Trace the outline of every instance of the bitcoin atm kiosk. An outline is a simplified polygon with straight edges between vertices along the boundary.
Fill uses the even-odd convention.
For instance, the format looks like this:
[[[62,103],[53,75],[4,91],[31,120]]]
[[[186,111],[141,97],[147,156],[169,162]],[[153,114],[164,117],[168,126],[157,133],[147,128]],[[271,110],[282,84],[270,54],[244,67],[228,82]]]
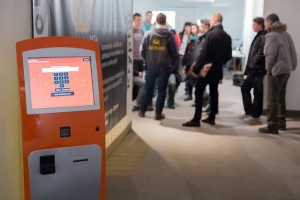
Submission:
[[[99,46],[97,42],[85,39],[66,37],[44,37],[17,42],[17,55],[19,79],[22,131],[23,163],[24,171],[24,187],[26,200],[104,200],[105,194],[105,122],[101,66],[100,59]]]

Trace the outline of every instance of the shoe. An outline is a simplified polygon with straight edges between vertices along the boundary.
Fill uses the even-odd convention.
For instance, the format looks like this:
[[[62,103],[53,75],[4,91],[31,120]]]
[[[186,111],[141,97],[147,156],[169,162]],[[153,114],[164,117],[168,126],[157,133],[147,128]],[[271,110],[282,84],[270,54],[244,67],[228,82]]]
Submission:
[[[278,130],[274,129],[270,129],[269,127],[262,127],[264,128],[259,128],[259,132],[265,134],[278,134]]]
[[[145,113],[140,111],[138,114],[141,118],[144,118],[145,117]]]
[[[165,115],[163,114],[156,114],[154,119],[157,120],[161,120],[165,118]]]
[[[168,108],[173,109],[175,109],[175,105],[172,105],[168,106]]]
[[[262,124],[261,120],[258,116],[258,118],[248,117],[250,118],[244,118],[244,122],[250,125],[257,125]]]
[[[202,120],[202,122],[207,123],[211,125],[215,125],[215,121],[209,118],[205,118],[207,119]]]
[[[287,130],[286,125],[280,125],[279,124],[278,129],[283,131]]]
[[[249,114],[242,114],[244,115],[240,115],[239,118],[240,119],[245,120],[243,119],[249,118],[252,116]]]
[[[134,106],[132,110],[133,111],[139,111],[140,109],[140,107],[138,106]]]
[[[204,98],[203,96],[203,101],[202,106],[205,107],[209,105],[210,103],[210,102],[208,98]]]
[[[182,126],[189,127],[200,127],[200,123],[201,122],[197,121],[190,120],[190,121],[183,123]]]
[[[192,100],[192,96],[188,95],[190,96],[187,96],[185,99],[184,97],[184,101],[188,101]]]
[[[154,110],[153,106],[148,105],[147,107],[147,111],[153,111]]]
[[[202,111],[205,112],[210,112],[211,108],[210,104],[208,104],[204,107],[202,107]]]

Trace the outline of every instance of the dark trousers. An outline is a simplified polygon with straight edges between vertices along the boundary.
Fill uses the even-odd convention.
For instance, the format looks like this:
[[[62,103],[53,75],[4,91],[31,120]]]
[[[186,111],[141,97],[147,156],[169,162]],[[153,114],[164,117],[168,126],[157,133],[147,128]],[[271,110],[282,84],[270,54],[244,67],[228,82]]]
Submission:
[[[258,118],[262,114],[263,106],[263,79],[264,75],[258,75],[248,74],[241,87],[241,90],[243,102],[245,113],[246,115],[250,115],[254,118]],[[253,97],[252,99],[251,91],[253,88]]]
[[[186,65],[185,73],[186,73],[185,89],[185,90],[187,93],[187,95],[192,96],[193,89],[193,85],[191,83],[191,76],[189,75],[187,75],[189,70],[191,66],[192,65]]]
[[[214,120],[215,120],[215,116],[218,112],[218,92],[219,78],[218,80],[217,76],[210,76],[208,77],[202,78],[198,78],[198,79],[195,91],[195,111],[193,121],[199,121],[201,120],[202,112],[203,98],[203,94],[207,85],[209,85],[210,94],[211,106],[211,110],[209,115],[209,119]]]
[[[189,75],[187,76],[186,85],[187,95],[192,96],[193,88],[193,87],[190,82],[192,81],[190,81],[191,77]]]
[[[172,107],[175,106],[175,95],[177,90],[176,83],[176,78],[175,74],[171,74],[169,77],[168,84],[168,94],[167,105],[168,107]]]
[[[164,106],[164,104],[166,97],[166,92],[168,84],[168,80],[171,73],[171,71],[167,69],[163,69],[149,66],[147,70],[146,69],[145,84],[144,91],[142,95],[141,102],[140,111],[144,113],[152,100],[154,90],[157,79],[157,96],[155,110],[156,115],[157,115],[161,114]]]
[[[285,120],[286,112],[286,105],[285,101],[286,89],[287,84],[290,74],[288,74],[273,76],[270,74],[267,75],[268,80],[267,81],[268,85],[267,106],[267,123],[269,128],[272,129],[278,129],[278,126],[282,127],[286,126],[286,118]]]

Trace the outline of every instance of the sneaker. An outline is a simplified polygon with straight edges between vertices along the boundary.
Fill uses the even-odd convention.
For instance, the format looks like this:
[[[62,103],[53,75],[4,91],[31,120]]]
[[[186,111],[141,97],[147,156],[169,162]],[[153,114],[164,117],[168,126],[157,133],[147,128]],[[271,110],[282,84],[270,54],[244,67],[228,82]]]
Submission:
[[[168,108],[171,109],[175,109],[175,105],[169,105]]]
[[[270,129],[269,127],[262,127],[264,128],[259,128],[259,132],[265,134],[278,134],[278,130],[274,129]]]
[[[138,106],[134,106],[132,110],[133,111],[139,111],[140,109],[140,107]]]
[[[210,104],[205,105],[207,106],[202,107],[202,111],[205,112],[210,112],[211,108]]]
[[[154,119],[157,120],[161,120],[165,118],[165,115],[163,114],[156,114]]]
[[[240,114],[239,119],[245,120],[244,119],[252,117],[250,116],[252,115],[244,114],[242,115],[241,116]]]
[[[259,118],[247,117],[249,118],[244,118],[244,122],[250,125],[257,125],[262,124],[262,122],[260,118],[258,117]]]
[[[184,101],[188,101],[192,100],[192,96],[188,95],[190,96],[187,96],[185,99],[184,97]]]
[[[138,114],[141,118],[144,118],[145,117],[145,113],[140,111]]]

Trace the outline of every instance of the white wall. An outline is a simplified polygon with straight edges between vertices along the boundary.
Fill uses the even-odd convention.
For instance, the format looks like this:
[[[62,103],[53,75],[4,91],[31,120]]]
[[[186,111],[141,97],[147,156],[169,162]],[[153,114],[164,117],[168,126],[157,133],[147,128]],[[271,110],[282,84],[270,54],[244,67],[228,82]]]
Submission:
[[[230,34],[233,39],[239,39],[239,43],[242,39],[243,35],[243,20],[244,4],[244,0],[215,0],[213,4],[206,4],[195,3],[185,2],[182,0],[153,0],[149,1],[139,0],[133,0],[133,11],[141,13],[144,18],[145,12],[149,10],[170,11],[176,11],[176,30],[181,32],[185,21],[196,22],[197,19],[210,18],[213,13],[217,12],[221,12],[224,16],[224,20],[223,24],[226,31]]]
[[[298,66],[296,70],[292,73],[290,78],[288,82],[287,92],[286,96],[287,110],[300,111],[300,94],[299,90],[300,82],[300,66],[299,68],[300,62],[300,31],[298,19],[300,19],[300,14],[299,10],[300,6],[300,1],[296,0],[275,1],[273,0],[264,0],[264,17],[271,13],[276,13],[279,17],[282,22],[287,24],[288,29],[287,30],[291,35],[294,41],[296,47],[298,62]]]
[[[243,40],[243,52],[247,57],[251,43],[254,38],[256,34],[253,30],[252,26],[252,22],[255,17],[263,17],[263,14],[264,0],[245,0],[244,15],[244,21]]]
[[[20,114],[19,107],[18,84],[17,69],[15,47],[15,43],[19,40],[30,38],[31,34],[31,4],[29,1],[17,0],[0,0],[0,25],[1,29],[0,46],[0,77],[1,83],[0,106],[0,158],[1,162],[0,167],[0,200],[17,200],[22,198],[22,191],[21,187],[22,183],[20,167],[21,165],[21,158],[20,139],[21,141],[20,132]]]

